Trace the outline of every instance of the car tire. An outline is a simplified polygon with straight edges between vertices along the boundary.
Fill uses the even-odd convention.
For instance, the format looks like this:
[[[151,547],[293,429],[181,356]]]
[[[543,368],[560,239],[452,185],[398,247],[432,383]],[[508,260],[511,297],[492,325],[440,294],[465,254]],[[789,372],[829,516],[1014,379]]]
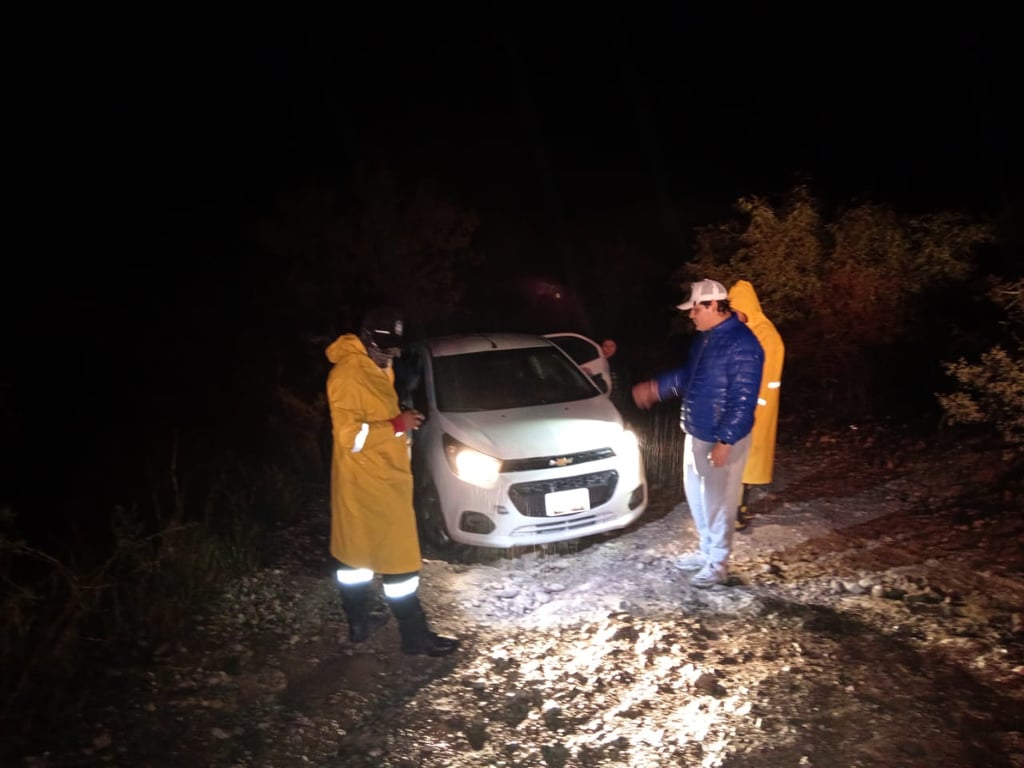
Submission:
[[[427,482],[417,486],[414,501],[421,536],[424,541],[442,552],[453,552],[458,546],[449,533],[443,516],[439,496],[432,482]]]

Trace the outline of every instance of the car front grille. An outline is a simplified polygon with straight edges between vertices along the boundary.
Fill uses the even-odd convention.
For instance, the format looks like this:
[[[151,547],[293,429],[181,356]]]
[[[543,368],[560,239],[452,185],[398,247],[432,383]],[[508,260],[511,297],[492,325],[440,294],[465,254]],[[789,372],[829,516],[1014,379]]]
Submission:
[[[501,471],[505,473],[509,472],[530,471],[541,470],[564,466],[573,466],[585,463],[614,457],[616,452],[611,448],[602,448],[573,454],[508,460],[503,461]]]
[[[593,509],[607,502],[614,494],[618,479],[618,472],[613,469],[589,474],[560,478],[544,481],[536,481],[514,484],[509,489],[509,497],[521,515],[532,517],[548,517],[545,510],[545,493],[582,488],[587,488],[589,492],[590,508]]]

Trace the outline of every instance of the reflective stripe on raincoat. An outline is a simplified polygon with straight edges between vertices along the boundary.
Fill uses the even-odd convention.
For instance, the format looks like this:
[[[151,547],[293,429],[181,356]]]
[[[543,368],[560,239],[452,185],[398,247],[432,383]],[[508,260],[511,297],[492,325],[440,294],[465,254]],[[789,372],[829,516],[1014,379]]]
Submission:
[[[767,484],[772,482],[784,356],[784,345],[781,337],[773,324],[764,313],[752,284],[745,280],[739,280],[729,291],[730,307],[746,314],[748,326],[760,342],[764,352],[764,363],[749,454],[743,477],[743,484]]]
[[[392,368],[381,369],[369,357],[362,342],[355,334],[339,336],[326,350],[327,357],[334,364],[328,376],[326,388],[332,424],[333,440],[331,471],[331,523],[330,552],[335,559],[354,568],[367,568],[382,574],[410,573],[421,569],[421,555],[413,506],[413,486],[408,435],[396,436],[391,422],[400,412]]]

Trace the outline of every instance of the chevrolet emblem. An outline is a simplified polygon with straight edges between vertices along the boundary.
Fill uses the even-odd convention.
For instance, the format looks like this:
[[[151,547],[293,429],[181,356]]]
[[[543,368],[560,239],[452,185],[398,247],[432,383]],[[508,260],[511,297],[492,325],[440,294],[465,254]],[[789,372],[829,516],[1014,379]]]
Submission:
[[[560,457],[558,458],[550,459],[547,466],[558,467],[562,467],[573,464],[574,460],[572,457]]]

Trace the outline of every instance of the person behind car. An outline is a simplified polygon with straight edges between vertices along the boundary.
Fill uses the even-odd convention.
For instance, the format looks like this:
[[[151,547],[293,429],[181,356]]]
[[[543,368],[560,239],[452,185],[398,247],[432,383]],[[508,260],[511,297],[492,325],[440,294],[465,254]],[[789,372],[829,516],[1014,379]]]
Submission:
[[[739,280],[729,289],[729,302],[737,317],[750,328],[760,343],[764,352],[764,365],[751,438],[751,447],[742,478],[743,486],[741,500],[737,511],[736,530],[746,530],[749,526],[751,516],[748,505],[749,490],[751,485],[766,485],[772,483],[777,434],[782,375],[785,351],[783,341],[775,326],[764,313],[754,287],[749,281]]]
[[[359,334],[342,334],[325,351],[332,365],[326,384],[333,436],[330,486],[331,506],[330,552],[338,562],[337,575],[351,643],[362,643],[387,620],[387,613],[370,611],[373,579],[380,573],[386,603],[398,622],[403,653],[443,656],[457,649],[458,640],[431,632],[417,594],[421,556],[413,502],[413,481],[410,459],[410,434],[422,424],[423,416],[418,410],[400,410],[392,362],[400,353],[403,331],[403,315],[392,307],[378,307],[365,314]]]
[[[602,352],[609,364],[611,390],[610,399],[623,417],[624,421],[628,424],[635,420],[635,413],[631,393],[632,382],[630,373],[622,355],[618,353],[618,344],[613,338],[607,337],[601,343]]]
[[[692,284],[689,299],[677,307],[687,312],[697,331],[686,364],[633,386],[633,398],[639,408],[646,409],[668,397],[681,399],[681,426],[686,434],[684,445],[684,491],[698,537],[699,548],[678,558],[674,564],[683,570],[699,569],[689,582],[702,589],[727,582],[737,508],[742,491],[742,476],[747,459],[764,359],[763,351],[752,331],[731,311],[725,287],[717,281],[706,279]]]

